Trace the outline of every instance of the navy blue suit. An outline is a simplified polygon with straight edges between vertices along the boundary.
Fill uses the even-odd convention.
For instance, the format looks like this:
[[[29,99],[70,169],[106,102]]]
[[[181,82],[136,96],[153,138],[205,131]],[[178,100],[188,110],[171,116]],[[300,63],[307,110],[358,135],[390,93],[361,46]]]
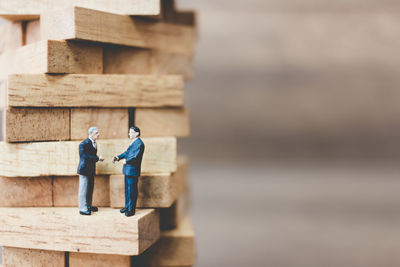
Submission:
[[[136,205],[138,194],[138,178],[141,172],[141,164],[144,151],[145,150],[145,146],[141,139],[137,138],[128,148],[126,151],[118,156],[117,155],[118,159],[126,159],[126,163],[123,167],[123,173],[125,176],[125,208],[130,212],[135,212]]]
[[[97,149],[94,148],[92,142],[88,137],[87,139],[80,143],[79,148],[79,154],[80,158],[77,173],[82,175],[89,176],[94,176],[96,172],[96,162],[99,161],[99,157],[97,155]]]

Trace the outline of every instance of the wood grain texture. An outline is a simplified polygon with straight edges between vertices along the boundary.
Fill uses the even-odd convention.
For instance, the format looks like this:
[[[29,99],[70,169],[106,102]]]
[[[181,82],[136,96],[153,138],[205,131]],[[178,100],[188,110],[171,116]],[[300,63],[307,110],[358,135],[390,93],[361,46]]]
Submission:
[[[104,74],[153,74],[157,75],[174,74],[183,75],[186,81],[193,78],[193,56],[175,53],[170,53],[154,50],[131,47],[115,46],[107,46],[104,48],[103,67]]]
[[[0,55],[0,78],[4,78],[7,74],[24,73],[90,73],[102,73],[102,48],[96,45],[61,41],[41,41],[36,43],[30,44],[7,52]]]
[[[55,176],[53,179],[53,207],[78,207],[78,198],[79,180],[79,176]],[[110,196],[109,177],[101,175],[96,175],[93,196],[93,206],[106,207],[110,207]]]
[[[186,137],[190,135],[190,130],[189,113],[187,108],[164,108],[158,109],[140,108],[136,108],[135,111],[135,124],[140,127],[142,136],[147,137],[173,136],[180,137]]]
[[[38,177],[30,178],[26,177],[22,178],[14,178],[0,177],[0,207],[50,207],[53,205],[52,192],[52,177]]]
[[[186,217],[177,229],[164,231],[161,232],[161,236],[159,241],[141,255],[137,257],[133,257],[133,266],[144,266],[148,267],[163,266],[191,266],[195,264],[196,255],[195,248],[195,236],[190,218]]]
[[[0,142],[0,176],[11,177],[31,177],[55,175],[58,176],[72,176],[76,175],[79,158],[78,148],[80,141],[67,141],[63,142],[50,142],[28,143],[8,144],[10,143]],[[142,175],[161,173],[166,173],[175,172],[177,166],[176,159],[177,147],[176,138],[169,137],[163,138],[144,138],[142,139],[146,146],[142,163]],[[118,139],[114,140],[98,140],[98,155],[102,156],[107,160],[97,163],[97,174],[101,175],[114,174],[121,174],[123,161],[113,164],[111,160],[113,156],[118,155],[126,150],[131,143],[130,139]]]
[[[118,14],[129,15],[157,15],[160,11],[160,4],[159,0],[84,0],[71,0],[59,1],[37,0],[15,0],[11,1],[4,1],[0,2],[0,15],[11,20],[30,20],[39,18],[42,13],[53,10],[68,7],[73,5],[105,11]]]
[[[45,13],[41,15],[41,20],[40,24],[41,30],[41,39],[60,40],[84,40],[103,43],[114,44],[155,49],[166,52],[192,55],[194,50],[195,36],[196,38],[194,27],[169,23],[148,20],[98,11],[79,7],[74,7]]]
[[[176,172],[170,175],[163,175],[141,176],[139,177],[137,207],[140,208],[165,208],[169,207],[177,200],[179,195],[183,190],[186,184],[188,163],[187,159],[180,157],[178,161],[178,167]],[[124,175],[110,175],[110,205],[114,208],[121,208],[125,206]]]
[[[128,136],[129,128],[129,114],[128,109],[124,109],[98,108],[71,108],[71,140],[82,140],[88,137],[88,132],[89,127],[94,126],[98,127],[100,134],[101,139],[120,139],[124,138]]]
[[[0,23],[0,53],[4,53],[8,50],[14,49],[23,45],[23,32],[22,23],[18,22],[10,22],[1,20]]]
[[[100,208],[99,211],[89,216],[81,216],[76,208],[0,208],[0,230],[2,233],[0,236],[0,245],[5,245],[14,247],[51,250],[60,251],[81,252],[105,254],[128,255],[138,255],[148,248],[152,244],[158,240],[160,232],[159,227],[159,213],[152,209],[147,209],[137,210],[136,215],[131,217],[126,217],[122,215],[116,210],[108,208]]]
[[[131,263],[130,256],[114,255],[99,254],[83,253],[69,253],[69,267],[86,267],[88,266],[105,267],[113,266],[118,267],[131,267]]]
[[[20,248],[10,247],[7,246],[2,248],[3,258],[3,267],[14,267],[18,266],[35,267],[47,266],[50,267],[56,267],[65,266],[65,253],[60,251],[39,250],[33,249]]]
[[[183,80],[182,76],[176,75],[166,75],[162,76],[150,75],[92,75],[80,74],[62,75],[17,74],[8,76],[8,106],[54,107],[148,107],[181,106],[183,103]]]
[[[5,110],[5,121],[4,134],[6,142],[46,141],[70,140],[70,113],[69,109],[47,108],[9,108]]]

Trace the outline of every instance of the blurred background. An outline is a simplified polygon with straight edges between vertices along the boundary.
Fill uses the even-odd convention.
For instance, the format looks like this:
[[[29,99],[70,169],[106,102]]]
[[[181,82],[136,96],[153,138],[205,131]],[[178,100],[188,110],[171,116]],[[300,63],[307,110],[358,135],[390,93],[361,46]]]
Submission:
[[[178,0],[179,9],[194,9],[198,11],[199,39],[195,63],[195,79],[186,86],[186,102],[191,111],[192,137],[181,141],[181,149],[191,156],[191,173],[193,197],[192,215],[197,236],[198,266],[270,266],[274,267],[349,266],[400,266],[400,90],[400,17],[400,2],[391,0],[343,0],[335,1],[313,0],[201,0]]]
[[[191,112],[191,137],[180,141],[180,150],[190,156],[193,200],[192,215],[197,237],[198,267],[220,266],[323,267],[337,266],[344,267],[400,266],[400,120],[400,2],[392,0],[201,0],[178,0],[178,8],[198,10],[199,38],[195,62],[195,78],[185,86],[185,101]]]

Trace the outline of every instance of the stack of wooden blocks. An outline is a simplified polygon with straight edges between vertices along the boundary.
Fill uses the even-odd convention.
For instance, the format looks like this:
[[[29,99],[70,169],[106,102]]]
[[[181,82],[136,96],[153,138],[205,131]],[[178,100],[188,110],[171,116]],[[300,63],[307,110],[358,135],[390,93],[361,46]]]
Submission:
[[[192,64],[196,37],[195,14],[191,11],[177,11],[173,0],[69,0],[58,1],[37,0],[0,0],[0,15],[7,19],[0,24],[0,82],[3,140],[0,144],[0,244],[3,248],[2,266],[193,266],[195,258],[194,234],[188,212],[190,195],[187,173],[188,159],[177,156],[177,138],[189,136],[189,116],[183,102],[184,81],[192,77]],[[117,210],[124,206],[124,177],[122,173],[122,162],[113,164],[112,157],[126,150],[129,145],[128,132],[131,125],[140,127],[146,148],[142,165],[142,175],[139,179],[139,193],[136,216],[126,217]],[[78,144],[86,138],[89,126],[99,127],[98,155],[105,157],[105,162],[98,162],[94,190],[94,206],[100,206],[99,211],[89,216],[80,215],[78,209],[78,183],[77,168],[79,159]]]

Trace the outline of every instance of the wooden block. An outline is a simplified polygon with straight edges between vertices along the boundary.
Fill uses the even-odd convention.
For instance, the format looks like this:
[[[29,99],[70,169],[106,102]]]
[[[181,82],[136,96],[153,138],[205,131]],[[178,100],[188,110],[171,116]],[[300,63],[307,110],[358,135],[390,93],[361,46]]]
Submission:
[[[26,44],[30,44],[35,43],[41,41],[40,30],[40,20],[34,20],[30,21],[27,21],[26,24],[25,40]]]
[[[139,193],[137,203],[137,208],[165,208],[169,207],[177,200],[179,195],[182,191],[186,183],[187,175],[187,170],[188,164],[186,158],[179,158],[177,171],[171,175],[162,175],[140,176],[139,180],[138,189]],[[110,175],[110,205],[114,208],[121,208],[125,206],[124,175]]]
[[[137,255],[141,253],[159,239],[159,216],[158,212],[152,209],[145,209],[137,210],[135,216],[130,217],[126,217],[122,215],[116,210],[108,208],[100,208],[99,211],[89,216],[81,216],[76,208],[0,208],[0,216],[1,220],[0,229],[2,233],[0,236],[0,245],[5,245],[14,247],[76,252],[81,252],[105,254],[128,255]]]
[[[7,246],[2,248],[2,252],[3,254],[2,258],[4,267],[24,266],[29,267],[39,267],[43,266],[56,267],[65,266],[65,252],[57,251],[41,250],[22,248],[9,247]]]
[[[128,136],[129,128],[129,114],[128,109],[94,108],[71,108],[71,140],[82,140],[88,137],[88,132],[89,127],[94,126],[98,127],[101,134],[101,139],[120,139],[124,138]]]
[[[4,53],[0,57],[0,76],[3,80],[7,74],[24,73],[98,73],[102,73],[102,48],[96,45],[61,41],[41,41]]]
[[[66,75],[22,74],[8,75],[8,106],[57,107],[148,107],[181,106],[183,103],[183,80],[182,76],[176,75],[167,75],[163,76],[149,75],[94,75],[76,74]]]
[[[140,108],[136,108],[135,111],[135,125],[140,127],[142,136],[147,137],[173,136],[180,137],[186,137],[190,135],[190,130],[189,113],[186,108],[164,108],[158,109]]]
[[[160,216],[160,226],[161,230],[174,229],[179,226],[180,222],[188,215],[190,208],[191,204],[190,191],[190,187],[187,183],[179,196],[179,198],[172,205],[171,207],[165,208],[159,208]],[[186,179],[186,184],[187,182],[188,179]]]
[[[53,205],[56,207],[78,207],[78,200],[79,178],[78,176],[55,176],[53,182]],[[101,207],[110,207],[110,195],[109,178],[108,176],[96,175],[93,196],[93,205]]]
[[[41,14],[41,39],[60,40],[82,40],[113,44],[155,49],[166,52],[192,55],[194,50],[195,31],[193,27],[169,23],[147,20],[139,18],[133,18],[129,16],[109,13],[78,7],[74,7],[53,11]]]
[[[9,108],[5,110],[5,120],[4,118],[5,125],[3,129],[6,142],[46,141],[70,140],[70,113],[69,109],[49,108]]]
[[[52,177],[18,178],[12,178],[0,177],[0,207],[50,207],[53,205],[52,190]]]
[[[148,267],[159,266],[191,266],[195,264],[196,253],[195,250],[195,236],[190,218],[186,217],[177,229],[164,231],[161,232],[160,240],[149,249],[141,255],[137,257],[133,257],[133,266],[144,266]]]
[[[85,267],[89,266],[104,267],[114,266],[119,267],[131,267],[131,256],[113,255],[100,254],[80,253],[69,253],[69,267]]]
[[[159,0],[84,0],[71,0],[59,1],[37,0],[14,0],[12,1],[4,1],[0,2],[0,15],[6,19],[15,20],[30,20],[39,18],[41,14],[45,12],[76,5],[83,7],[125,15],[157,15],[160,11],[160,4]]]
[[[49,142],[27,143],[10,144],[4,142],[0,142],[0,176],[11,177],[30,177],[56,175],[57,176],[72,176],[76,175],[79,158],[78,148],[80,141],[67,141],[63,142]],[[142,139],[145,144],[145,151],[142,164],[142,171],[143,175],[175,172],[177,164],[176,159],[177,147],[176,138],[169,137],[163,138],[144,138]],[[97,163],[97,175],[122,174],[122,161],[113,164],[111,160],[113,156],[118,155],[126,150],[131,143],[130,139],[118,139],[114,140],[98,140],[98,155],[102,156],[107,160]]]
[[[8,50],[14,49],[23,45],[23,30],[22,23],[18,22],[10,22],[2,20],[0,20],[0,37],[1,35],[0,44],[0,53],[6,52]]]
[[[176,74],[183,75],[186,80],[193,78],[193,56],[181,54],[163,52],[155,50],[118,46],[106,46],[104,49],[103,68],[105,74],[154,74],[158,75],[171,74]]]

